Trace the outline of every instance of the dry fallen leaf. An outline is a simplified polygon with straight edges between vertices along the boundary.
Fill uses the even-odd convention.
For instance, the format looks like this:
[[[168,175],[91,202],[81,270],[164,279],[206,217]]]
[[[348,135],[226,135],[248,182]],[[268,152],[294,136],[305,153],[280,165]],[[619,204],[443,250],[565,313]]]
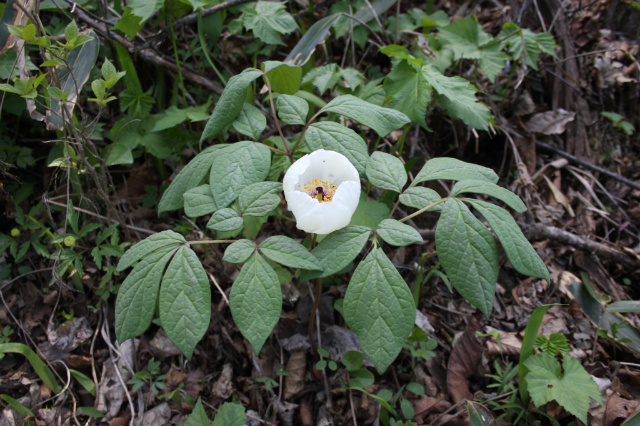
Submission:
[[[306,352],[300,351],[292,353],[286,365],[286,370],[289,374],[285,378],[285,384],[284,399],[288,400],[303,390],[305,383],[306,361]]]
[[[469,377],[474,374],[480,362],[482,353],[482,346],[477,339],[475,335],[480,328],[474,317],[471,318],[465,331],[457,335],[454,340],[451,356],[448,363],[447,382],[448,391],[452,398],[456,403],[465,398],[471,398],[472,395],[469,389]]]
[[[526,123],[526,129],[531,133],[540,133],[545,135],[560,134],[564,132],[568,123],[573,121],[575,117],[575,112],[571,112],[560,108],[559,109],[536,114]]]

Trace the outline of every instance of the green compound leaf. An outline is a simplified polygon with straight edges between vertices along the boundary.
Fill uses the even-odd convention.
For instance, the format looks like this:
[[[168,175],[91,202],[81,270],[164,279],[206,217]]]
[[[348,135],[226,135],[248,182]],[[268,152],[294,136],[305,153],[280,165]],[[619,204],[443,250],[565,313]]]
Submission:
[[[319,261],[302,245],[289,237],[283,236],[272,236],[260,244],[259,248],[264,255],[273,261],[289,267],[311,270],[322,270]]]
[[[257,142],[243,141],[229,146],[215,157],[212,164],[210,176],[210,183],[212,194],[218,208],[226,207],[237,198],[240,192],[249,185],[262,181],[267,177],[271,163],[271,155],[268,147]]]
[[[212,229],[218,231],[234,231],[240,228],[243,224],[243,220],[241,216],[233,209],[227,208],[216,211],[207,224],[207,228]]]
[[[184,194],[189,190],[201,184],[204,179],[210,172],[211,165],[216,156],[219,155],[219,149],[227,147],[227,144],[211,146],[207,148],[191,160],[191,162],[181,170],[163,194],[158,206],[158,213],[180,209],[184,206]]]
[[[327,121],[311,124],[305,134],[305,140],[311,151],[322,149],[334,151],[343,154],[356,168],[362,176],[365,172],[366,166],[369,159],[367,146],[364,140],[354,131],[338,123]]]
[[[194,218],[210,214],[216,210],[216,204],[211,193],[211,189],[209,184],[204,184],[189,190],[184,193],[184,209],[187,216]]]
[[[368,240],[371,228],[360,226],[348,226],[330,234],[319,243],[311,252],[319,262],[322,272],[316,272],[302,273],[300,277],[301,281],[310,280],[314,278],[329,276],[344,269],[362,250]]]
[[[439,37],[442,41],[443,47],[451,50],[454,54],[454,61],[461,58],[474,59],[479,59],[483,56],[479,48],[493,40],[492,36],[484,31],[482,26],[478,21],[476,17],[469,16],[455,21],[443,27],[439,28]]]
[[[408,187],[399,197],[399,201],[404,205],[418,209],[421,209],[440,200],[441,198],[439,194],[433,189],[422,187]],[[432,210],[437,211],[441,211],[441,205],[435,205]]]
[[[256,38],[267,44],[276,45],[284,45],[281,38],[281,34],[288,34],[296,30],[298,27],[295,20],[285,9],[284,3],[262,1],[258,1],[253,8],[248,8],[244,10],[243,17],[243,23],[245,28],[253,32]]]
[[[460,119],[466,124],[474,128],[484,130],[488,130],[491,114],[487,106],[483,103],[479,102],[475,95],[477,91],[475,87],[469,83],[469,81],[461,77],[449,77],[445,76],[432,65],[426,65],[422,67],[422,73],[428,82],[438,94],[438,99],[441,106],[452,118]]]
[[[204,140],[217,135],[220,132],[236,118],[242,109],[249,85],[255,80],[262,75],[261,71],[254,69],[247,69],[240,74],[230,78],[210,118],[206,125],[200,140],[200,146]]]
[[[169,246],[176,248],[181,244],[186,243],[186,241],[182,235],[170,230],[166,230],[151,236],[135,244],[121,257],[117,267],[117,271],[120,272],[126,269],[144,257],[162,248]]]
[[[380,248],[374,248],[358,266],[355,270],[346,292],[343,305],[344,318],[347,324],[357,335],[363,350],[375,365],[379,373],[383,373],[386,369],[395,359],[402,349],[405,341],[412,331],[415,320],[416,311],[414,302],[410,291],[407,285],[391,262]]]
[[[223,260],[230,263],[238,264],[246,262],[249,257],[255,252],[257,247],[255,243],[249,240],[245,239],[240,240],[236,241],[228,246],[224,253]]]
[[[279,182],[259,182],[248,186],[241,191],[238,199],[240,212],[244,216],[262,216],[266,215],[274,209],[281,202],[280,198],[277,194],[282,191],[282,184]]]
[[[259,353],[264,343],[271,333],[279,319],[282,308],[282,294],[277,274],[264,258],[256,252],[243,266],[231,289],[230,296],[230,307],[234,321],[243,335],[250,343],[255,353]]]
[[[451,196],[455,196],[462,193],[475,193],[488,195],[497,198],[519,213],[523,213],[527,210],[526,206],[518,196],[512,192],[495,184],[477,180],[467,180],[456,183],[451,192]]]
[[[602,405],[603,401],[598,386],[591,376],[575,358],[565,356],[561,367],[560,361],[549,355],[543,353],[532,356],[524,363],[530,371],[525,377],[531,397],[535,405],[540,408],[550,401],[554,400],[565,409],[586,424],[591,398]]]
[[[431,95],[432,89],[422,73],[418,72],[415,68],[405,61],[399,61],[393,67],[391,71],[387,76],[383,86],[388,96],[391,96],[389,106],[407,115],[413,123],[419,124],[426,129],[428,128],[425,120],[428,104],[431,99]]]
[[[401,161],[396,157],[392,155],[378,151],[376,151],[371,156],[366,168],[366,173],[367,177],[373,185],[379,188],[399,192],[401,192],[407,181],[407,174]]]
[[[238,132],[257,141],[260,137],[266,126],[266,118],[262,112],[255,106],[245,102],[242,107],[241,111],[232,123],[232,127]]]
[[[302,77],[302,68],[298,66],[276,61],[267,61],[262,64],[262,68],[270,82],[272,91],[275,92],[287,95],[293,95],[299,90]]]
[[[211,422],[208,418],[203,405],[199,397],[194,408],[190,414],[188,418],[184,424],[184,426],[211,426]]]
[[[459,181],[468,180],[480,180],[496,184],[499,178],[497,174],[492,170],[488,168],[474,164],[464,162],[453,158],[443,157],[439,157],[427,161],[412,183],[412,186],[418,183],[425,181],[442,179],[445,180],[455,180]]]
[[[246,417],[245,408],[241,404],[229,402],[225,402],[218,410],[214,420],[212,426],[243,426],[247,420]]]
[[[279,118],[285,123],[291,125],[305,125],[309,109],[309,105],[307,101],[297,96],[281,94],[276,100],[276,108]]]
[[[424,241],[419,232],[414,228],[406,224],[400,222],[394,219],[385,219],[377,227],[376,231],[384,241],[393,246],[405,246],[416,243],[421,243]]]
[[[160,288],[159,304],[160,319],[162,326],[170,340],[179,348],[186,357],[190,359],[197,344],[204,335],[209,325],[211,314],[211,294],[207,275],[200,261],[194,251],[189,246],[185,245],[178,250],[168,266]]]
[[[480,62],[480,67],[490,81],[493,83],[497,75],[502,72],[509,57],[502,49],[499,42],[496,40],[487,44],[482,48]]]
[[[496,242],[489,231],[469,210],[462,202],[456,199],[450,199],[444,203],[436,229],[435,239],[438,256],[449,279],[458,292],[475,307],[479,309],[488,317],[491,313],[498,274],[499,256]]]
[[[549,281],[550,279],[548,270],[544,263],[522,232],[511,214],[502,208],[493,204],[478,200],[468,200],[485,218],[495,233],[498,237],[509,260],[516,270],[525,275],[541,278]]]
[[[375,131],[382,137],[412,121],[406,115],[393,109],[381,107],[362,100],[351,95],[343,95],[335,98],[324,107],[321,111],[326,112],[334,112],[359,122],[364,125],[369,127]]]
[[[176,244],[161,248],[146,257],[137,264],[121,285],[116,301],[115,311],[116,337],[120,343],[130,338],[136,337],[146,331],[152,321],[157,302],[160,283],[165,267],[178,248]]]

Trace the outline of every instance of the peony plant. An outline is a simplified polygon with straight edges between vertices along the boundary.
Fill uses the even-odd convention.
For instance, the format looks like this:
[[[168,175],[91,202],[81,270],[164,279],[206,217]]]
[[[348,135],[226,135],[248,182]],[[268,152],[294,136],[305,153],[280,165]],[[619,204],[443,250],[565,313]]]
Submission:
[[[527,209],[518,196],[497,185],[498,177],[493,170],[450,158],[437,158],[427,161],[409,183],[407,167],[400,156],[371,147],[361,136],[367,128],[382,138],[410,123],[410,119],[400,111],[367,102],[351,94],[339,95],[327,103],[301,89],[302,68],[273,60],[231,78],[205,127],[199,144],[208,145],[177,174],[159,202],[159,213],[181,209],[190,217],[205,219],[209,234],[205,240],[187,241],[183,235],[167,229],[132,246],[120,260],[118,271],[133,268],[122,284],[116,303],[116,332],[119,342],[139,335],[149,327],[156,311],[167,335],[189,359],[208,327],[211,315],[211,292],[208,274],[215,275],[215,270],[206,271],[191,246],[195,244],[218,244],[224,247],[224,261],[242,266],[231,288],[229,302],[235,324],[258,354],[278,322],[282,308],[281,276],[275,270],[286,268],[297,285],[311,280],[315,286],[315,304],[311,312],[309,338],[314,351],[313,324],[324,281],[335,274],[344,274],[350,279],[340,308],[347,325],[357,334],[363,350],[381,373],[395,360],[414,327],[418,300],[385,252],[387,248],[424,244],[423,238],[410,219],[422,214],[439,214],[435,235],[438,264],[456,291],[488,317],[492,310],[499,265],[499,252],[494,233],[514,268],[524,274],[549,280],[547,269],[506,208],[474,197],[474,193],[492,197],[519,213]],[[422,183],[435,180],[456,181],[449,194],[440,194]],[[262,98],[271,112],[269,118],[248,99],[248,93]],[[262,227],[266,222],[277,222],[284,235],[266,235]],[[276,125],[278,137],[262,137],[268,119]],[[473,207],[487,222],[494,234],[468,208]],[[232,143],[231,133],[241,134],[248,139]],[[399,204],[414,212],[404,216],[399,213]]]

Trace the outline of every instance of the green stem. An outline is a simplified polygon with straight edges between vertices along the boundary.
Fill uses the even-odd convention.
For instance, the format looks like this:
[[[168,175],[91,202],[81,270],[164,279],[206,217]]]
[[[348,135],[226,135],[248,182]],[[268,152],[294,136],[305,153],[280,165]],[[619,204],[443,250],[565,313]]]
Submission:
[[[432,203],[425,207],[417,211],[412,214],[405,217],[399,220],[399,222],[404,222],[412,218],[429,210],[437,205],[442,203],[448,200],[450,198],[448,197],[447,197]]]
[[[211,244],[228,243],[232,243],[237,241],[239,240],[232,239],[230,240],[202,240],[190,241],[186,243],[191,245],[194,244]]]
[[[273,117],[279,134],[282,140],[288,155],[292,158],[292,156],[286,139],[283,134],[276,112],[275,107],[275,103],[273,97],[273,93],[271,87],[270,81],[268,77],[266,71],[263,76],[267,85],[271,108]]]
[[[178,54],[178,49],[174,31],[173,26],[170,22],[169,27],[171,40],[172,44],[174,53],[174,60],[175,60],[180,84],[182,91],[182,98],[184,107],[188,106],[187,105],[186,98],[186,90],[183,77],[182,75],[181,66]]]

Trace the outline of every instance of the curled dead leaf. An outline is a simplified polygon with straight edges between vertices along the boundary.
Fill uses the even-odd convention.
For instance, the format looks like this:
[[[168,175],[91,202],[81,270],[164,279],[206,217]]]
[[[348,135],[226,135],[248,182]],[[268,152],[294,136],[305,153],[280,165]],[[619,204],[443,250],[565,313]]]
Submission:
[[[531,133],[540,133],[545,135],[562,134],[566,129],[566,125],[574,120],[576,113],[559,108],[559,109],[536,114],[528,121],[525,127]]]

